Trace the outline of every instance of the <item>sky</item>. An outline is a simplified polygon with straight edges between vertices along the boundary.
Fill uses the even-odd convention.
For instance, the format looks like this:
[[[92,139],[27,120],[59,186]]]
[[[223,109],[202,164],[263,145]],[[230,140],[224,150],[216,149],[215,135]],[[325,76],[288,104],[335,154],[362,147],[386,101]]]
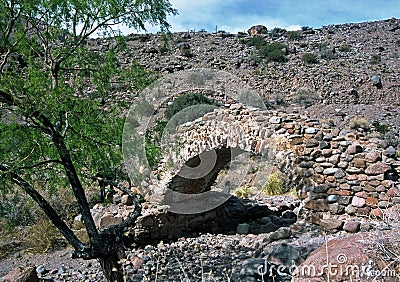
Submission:
[[[304,26],[318,28],[332,24],[352,23],[378,20],[391,18],[393,17],[400,18],[400,0],[324,0],[320,1],[314,0],[253,0],[249,1],[243,0],[169,0],[173,7],[177,9],[179,14],[169,18],[172,32],[193,30],[197,31],[204,29],[209,32],[215,32],[217,25],[217,30],[222,30],[232,33],[242,32],[254,25],[259,24],[265,25],[269,29],[276,27],[284,28],[288,30],[297,30]],[[153,33],[159,31],[159,29],[146,25],[147,31]]]

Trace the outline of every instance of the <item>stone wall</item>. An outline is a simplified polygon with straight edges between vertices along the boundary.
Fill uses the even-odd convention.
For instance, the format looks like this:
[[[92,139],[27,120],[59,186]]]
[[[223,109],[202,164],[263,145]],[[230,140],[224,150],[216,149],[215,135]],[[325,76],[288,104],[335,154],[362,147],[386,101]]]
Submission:
[[[396,150],[384,141],[377,138],[370,138],[361,131],[347,130],[340,131],[320,121],[309,119],[306,115],[281,113],[250,108],[246,108],[239,104],[233,104],[228,107],[217,109],[190,123],[186,123],[178,127],[175,144],[167,154],[174,166],[168,166],[167,155],[159,170],[164,185],[172,187],[180,169],[191,160],[205,151],[218,150],[222,148],[236,148],[256,154],[275,165],[282,173],[286,174],[289,180],[287,184],[296,187],[305,208],[312,211],[314,216],[326,212],[334,214],[344,214],[364,216],[381,216],[381,209],[386,209],[400,202],[400,192],[398,178],[400,171],[400,162],[396,157]],[[209,183],[207,187],[202,187],[202,192],[210,189]],[[194,189],[189,185],[181,191]],[[220,168],[212,173],[218,173]]]

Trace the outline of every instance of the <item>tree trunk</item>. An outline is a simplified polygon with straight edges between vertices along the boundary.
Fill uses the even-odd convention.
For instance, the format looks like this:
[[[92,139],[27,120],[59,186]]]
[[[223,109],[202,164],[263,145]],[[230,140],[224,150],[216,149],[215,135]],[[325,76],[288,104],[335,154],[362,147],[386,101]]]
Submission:
[[[119,261],[118,255],[116,253],[114,254],[110,254],[106,256],[99,258],[98,261],[99,261],[104,275],[107,281],[112,282],[122,282],[126,281],[124,279],[123,268]]]

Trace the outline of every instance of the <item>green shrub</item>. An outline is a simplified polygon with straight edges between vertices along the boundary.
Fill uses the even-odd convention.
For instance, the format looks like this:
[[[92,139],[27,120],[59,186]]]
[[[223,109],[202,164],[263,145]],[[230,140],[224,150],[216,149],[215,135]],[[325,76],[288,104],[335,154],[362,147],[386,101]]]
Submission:
[[[351,47],[349,45],[343,44],[345,45],[342,45],[337,49],[341,52],[349,52],[351,51]]]
[[[289,31],[288,34],[288,39],[293,41],[295,40],[299,40],[301,37],[300,33],[297,31]]]
[[[376,54],[372,55],[372,56],[370,60],[370,64],[374,64],[373,65],[377,64],[381,62],[381,56],[377,54]]]
[[[305,48],[309,45],[305,42],[301,42],[299,45],[300,48]]]
[[[373,125],[375,129],[380,133],[384,134],[388,132],[389,130],[389,126],[386,124],[381,124],[379,121],[375,120],[374,122],[373,120],[372,127]]]
[[[319,61],[316,54],[312,53],[304,53],[302,56],[302,61],[306,63],[307,64],[315,64],[319,62]]]
[[[400,46],[400,39],[396,41],[396,43],[399,47]]]
[[[325,42],[316,42],[318,43],[313,43],[312,46],[313,48],[321,50],[324,48],[327,48],[328,46],[329,45]]]
[[[269,61],[278,62],[286,62],[287,60],[286,55],[284,50],[288,47],[282,43],[278,42],[273,42],[273,43],[263,46],[259,49],[259,53],[260,57],[265,58]]]
[[[251,192],[249,187],[248,186],[245,186],[241,187],[237,189],[233,192],[234,196],[235,196],[239,198],[248,198],[250,196]]]
[[[260,36],[256,35],[258,36],[254,36],[249,39],[246,44],[248,46],[253,46],[257,48],[255,49],[259,49],[263,46],[267,45],[267,43],[264,37]]]
[[[169,120],[170,119],[177,113],[186,108],[190,106],[202,104],[210,105],[219,106],[219,103],[218,103],[214,100],[208,98],[202,94],[196,93],[189,93],[180,96],[174,99],[174,101],[169,105],[168,106],[164,113],[165,117]]]
[[[293,102],[302,106],[303,106],[307,107],[312,105],[318,101],[320,97],[315,93],[307,89],[299,89],[296,94],[293,98]]]
[[[283,186],[281,181],[276,173],[271,173],[262,191],[265,195],[281,195],[283,192]]]
[[[277,38],[277,37],[282,35],[287,32],[286,29],[278,28],[280,27],[277,27],[273,28],[270,32],[270,34],[269,32],[271,38]]]

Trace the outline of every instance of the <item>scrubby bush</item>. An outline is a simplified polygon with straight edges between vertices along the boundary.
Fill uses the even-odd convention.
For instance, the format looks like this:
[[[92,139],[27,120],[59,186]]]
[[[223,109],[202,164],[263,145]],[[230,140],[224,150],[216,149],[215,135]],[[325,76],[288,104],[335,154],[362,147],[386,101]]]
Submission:
[[[362,117],[354,117],[350,120],[349,125],[351,129],[361,129],[366,130],[370,129],[370,126],[369,121]]]
[[[299,40],[301,37],[300,33],[297,31],[289,31],[288,34],[288,39],[293,41],[295,40]]]
[[[318,101],[320,97],[314,92],[304,88],[303,89],[299,89],[296,94],[293,98],[293,102],[302,106],[303,106],[307,107],[312,105]]]
[[[400,39],[396,41],[396,43],[399,47],[400,46]]]
[[[319,62],[317,55],[313,53],[304,53],[302,56],[302,61],[306,63],[307,64],[315,64]]]
[[[277,42],[275,42],[261,47],[261,49],[259,49],[259,55],[264,58],[265,58],[269,61],[278,62],[285,62],[287,61],[285,49],[288,48],[283,43]]]
[[[263,36],[253,36],[247,41],[246,45],[249,46],[253,46],[257,48],[255,49],[259,49],[263,46],[267,45],[267,43]]]
[[[387,133],[389,130],[389,125],[385,124],[381,124],[379,121],[375,120],[376,121],[373,121],[372,125],[375,129],[377,131],[383,134]]]
[[[271,173],[263,189],[262,190],[263,193],[267,195],[281,195],[283,192],[283,187],[282,182],[279,178],[277,174],[278,173]]]
[[[207,98],[207,97],[202,94],[196,93],[189,93],[180,96],[174,99],[174,100],[166,109],[164,113],[165,116],[168,120],[172,118],[175,114],[179,112],[185,108],[195,105],[203,104],[210,105],[219,106],[219,103],[212,99]]]
[[[259,57],[267,59],[268,61],[279,62],[285,62],[287,61],[285,49],[288,47],[284,44],[279,42],[275,42],[268,44],[268,43],[263,37],[259,36],[253,36],[247,43],[248,46],[254,46],[257,50],[257,54]]]
[[[343,44],[345,45],[342,45],[337,49],[341,52],[349,52],[351,51],[351,47],[349,45]]]
[[[237,189],[233,192],[234,196],[235,196],[239,198],[248,198],[250,196],[251,192],[249,187],[248,186],[245,186],[241,187]]]
[[[373,65],[378,64],[381,62],[381,56],[377,54],[375,54],[371,56],[370,63],[371,64]]]

